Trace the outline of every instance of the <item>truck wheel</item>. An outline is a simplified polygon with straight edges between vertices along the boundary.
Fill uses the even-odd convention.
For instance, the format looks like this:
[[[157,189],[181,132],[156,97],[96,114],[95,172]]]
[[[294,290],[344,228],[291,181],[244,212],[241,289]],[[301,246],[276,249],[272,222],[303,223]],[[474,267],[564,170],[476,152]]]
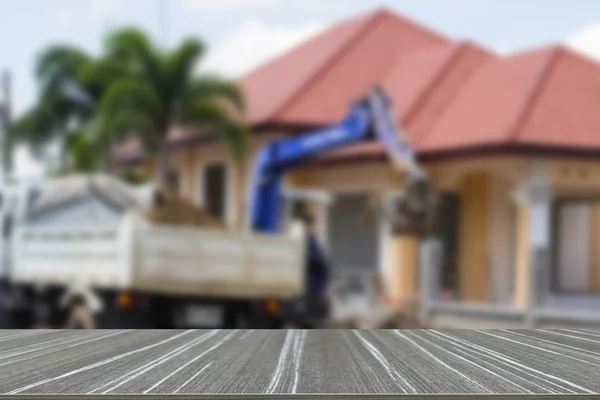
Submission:
[[[73,303],[70,309],[68,318],[67,323],[66,329],[95,329],[94,317],[92,312],[89,306],[84,302],[80,299],[76,299]]]

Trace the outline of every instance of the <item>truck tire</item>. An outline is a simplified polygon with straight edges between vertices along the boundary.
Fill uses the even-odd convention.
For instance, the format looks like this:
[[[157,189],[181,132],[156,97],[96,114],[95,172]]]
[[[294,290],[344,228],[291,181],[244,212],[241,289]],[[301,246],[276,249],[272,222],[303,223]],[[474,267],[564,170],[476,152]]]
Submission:
[[[70,309],[66,325],[66,329],[95,329],[94,315],[90,308],[87,304],[80,300],[81,301],[74,301]]]

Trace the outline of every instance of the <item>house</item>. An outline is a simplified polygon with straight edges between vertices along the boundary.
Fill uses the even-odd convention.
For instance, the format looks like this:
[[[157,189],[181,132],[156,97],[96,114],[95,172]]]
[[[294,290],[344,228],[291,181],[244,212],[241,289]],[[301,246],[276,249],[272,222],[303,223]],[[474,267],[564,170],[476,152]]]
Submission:
[[[441,211],[435,239],[421,242],[406,237],[393,238],[385,221],[377,222],[363,217],[375,198],[396,189],[390,165],[379,143],[365,143],[329,153],[290,175],[287,185],[325,192],[334,198],[333,203],[316,207],[321,234],[338,271],[378,271],[384,276],[391,298],[399,302],[421,300],[425,317],[443,326],[544,326],[579,323],[600,324],[600,252],[595,245],[600,238],[600,110],[597,89],[599,64],[557,44],[505,56],[501,56],[473,42],[452,40],[383,8],[342,22],[241,78],[248,106],[246,117],[253,130],[251,154],[268,140],[333,123],[344,116],[350,101],[362,95],[372,83],[380,83],[391,95],[397,119],[441,195]],[[229,162],[223,149],[209,138],[177,129],[170,133],[172,166],[179,172],[181,193],[234,224],[239,217],[245,189],[236,175],[240,170]],[[115,160],[153,169],[153,160],[143,156],[137,142],[128,142],[114,151]]]

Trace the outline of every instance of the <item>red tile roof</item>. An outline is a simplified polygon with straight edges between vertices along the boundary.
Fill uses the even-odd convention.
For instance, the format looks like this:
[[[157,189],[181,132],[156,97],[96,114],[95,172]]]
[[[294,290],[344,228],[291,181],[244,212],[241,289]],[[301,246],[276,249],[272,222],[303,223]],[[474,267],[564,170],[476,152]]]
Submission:
[[[593,147],[600,148],[600,106],[598,95],[599,65],[563,47],[556,47],[548,51],[547,64],[537,91],[532,94],[533,98],[527,114],[522,117],[521,124],[514,133],[514,139],[521,143],[542,143],[547,145]]]
[[[286,102],[305,86],[308,81],[319,74],[327,64],[336,59],[339,53],[356,39],[372,21],[373,17],[368,15],[356,18],[340,23],[325,32],[293,49],[242,78],[240,82],[245,94],[247,107],[246,113],[248,122],[252,124],[256,124],[264,122],[278,112]]]
[[[247,121],[255,127],[271,125],[280,127],[300,125],[307,126],[334,123],[344,115],[350,102],[363,94],[372,83],[381,83],[392,97],[395,112],[412,145],[422,154],[499,146],[537,146],[600,150],[600,107],[597,90],[600,65],[560,46],[538,49],[508,56],[499,56],[473,43],[452,41],[386,10],[379,10],[341,23],[254,71],[239,81],[247,98]],[[333,153],[327,157],[384,154],[379,144],[361,144]]]
[[[343,47],[308,80],[300,84],[297,90],[270,118],[278,122],[323,124],[342,118],[347,111],[350,101],[364,95],[370,86],[381,81],[395,66],[416,51],[445,44],[447,40],[420,27],[414,25],[387,11],[379,11],[370,16],[360,30]],[[269,79],[266,75],[263,79]]]

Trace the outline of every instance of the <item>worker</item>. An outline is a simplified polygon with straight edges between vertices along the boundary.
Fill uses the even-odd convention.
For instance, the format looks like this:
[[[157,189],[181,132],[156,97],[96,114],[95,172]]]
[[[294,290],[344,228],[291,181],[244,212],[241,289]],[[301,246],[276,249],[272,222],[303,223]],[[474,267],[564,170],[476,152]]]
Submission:
[[[308,292],[315,297],[321,297],[325,295],[330,280],[331,268],[326,256],[321,247],[317,239],[317,235],[315,231],[315,222],[313,217],[306,211],[302,218],[306,228],[306,253],[308,256],[307,280]]]

